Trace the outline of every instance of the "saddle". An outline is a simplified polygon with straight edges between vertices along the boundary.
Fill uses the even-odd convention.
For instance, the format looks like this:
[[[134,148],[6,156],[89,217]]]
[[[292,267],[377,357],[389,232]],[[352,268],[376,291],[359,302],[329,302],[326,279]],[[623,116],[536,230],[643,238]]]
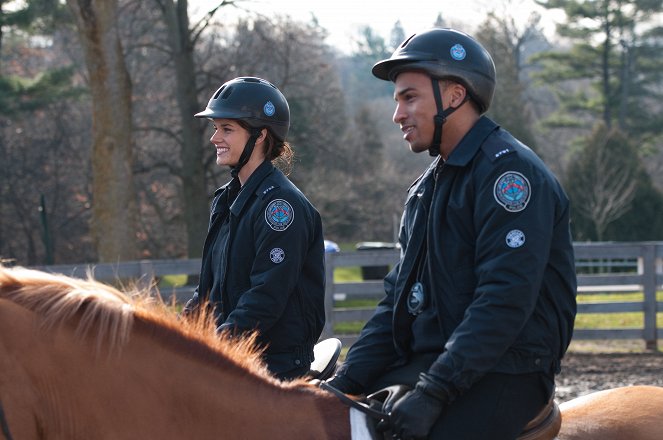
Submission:
[[[552,396],[535,418],[528,423],[516,440],[553,440],[558,433],[561,427],[561,413],[557,404]],[[369,407],[386,413],[390,412],[395,402],[412,388],[404,385],[395,385],[383,389],[371,394],[366,397]],[[371,434],[376,438],[393,439],[391,432],[378,433],[376,429],[371,429]]]
[[[331,377],[334,373],[337,366],[337,362],[341,352],[342,344],[340,340],[336,338],[329,338],[321,341],[316,344],[313,349],[314,353],[314,359],[307,375],[312,380],[316,380],[323,381]]]

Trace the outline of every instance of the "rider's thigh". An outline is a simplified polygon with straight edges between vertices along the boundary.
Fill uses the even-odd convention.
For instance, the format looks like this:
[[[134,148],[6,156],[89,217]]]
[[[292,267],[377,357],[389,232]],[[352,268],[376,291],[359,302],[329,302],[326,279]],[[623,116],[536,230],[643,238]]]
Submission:
[[[548,401],[553,391],[553,381],[542,373],[533,373],[516,375],[491,373],[486,375],[467,392],[460,396],[444,411],[442,416],[434,426],[429,436],[430,439],[485,440],[513,440],[520,434],[527,423],[535,417]]]

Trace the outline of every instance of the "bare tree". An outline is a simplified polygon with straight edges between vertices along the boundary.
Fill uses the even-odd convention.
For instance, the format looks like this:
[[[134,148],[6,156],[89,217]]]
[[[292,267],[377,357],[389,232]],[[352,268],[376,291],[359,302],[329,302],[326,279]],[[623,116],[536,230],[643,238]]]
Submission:
[[[597,241],[605,239],[605,232],[608,225],[626,214],[636,194],[638,161],[635,152],[623,134],[616,129],[608,130],[602,125],[598,125],[588,143],[577,161],[573,163],[569,170],[569,188],[574,208],[578,214],[590,221],[594,225]]]
[[[187,252],[189,257],[200,256],[207,227],[208,200],[205,181],[203,149],[203,138],[205,126],[198,120],[193,118],[194,114],[201,110],[196,83],[197,66],[194,58],[195,46],[210,22],[221,8],[235,3],[229,0],[218,1],[197,23],[190,24],[187,0],[154,0],[161,14],[166,30],[168,51],[175,74],[174,93],[176,99],[180,122],[179,126],[181,130],[176,136],[180,144],[180,168],[175,171],[181,180],[181,186],[183,205],[183,216],[187,234]]]
[[[133,179],[131,82],[125,62],[118,31],[117,14],[118,5],[117,0],[66,0],[74,16],[78,32],[84,51],[92,100],[93,138],[92,142],[93,200],[92,234],[97,245],[99,261],[109,261],[135,259],[138,255],[136,241],[137,209]]]

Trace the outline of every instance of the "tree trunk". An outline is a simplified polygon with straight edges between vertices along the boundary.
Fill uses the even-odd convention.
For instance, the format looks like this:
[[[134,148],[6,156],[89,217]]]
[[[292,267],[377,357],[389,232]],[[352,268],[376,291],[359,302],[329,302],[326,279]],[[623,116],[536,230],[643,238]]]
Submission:
[[[165,23],[168,29],[168,42],[172,52],[176,78],[176,95],[181,120],[182,134],[180,147],[182,190],[184,205],[184,216],[187,232],[187,249],[189,258],[201,256],[204,238],[207,230],[208,214],[208,201],[204,176],[203,151],[204,153],[203,138],[204,128],[200,121],[192,116],[202,109],[198,103],[195,78],[195,65],[193,55],[193,44],[191,32],[189,28],[188,7],[186,0],[169,0],[161,3]]]
[[[93,200],[91,231],[97,247],[100,262],[112,262],[138,258],[137,233],[137,206],[133,179],[131,82],[122,51],[117,24],[117,0],[66,0],[75,18],[84,53],[92,101],[93,138],[92,142]]]

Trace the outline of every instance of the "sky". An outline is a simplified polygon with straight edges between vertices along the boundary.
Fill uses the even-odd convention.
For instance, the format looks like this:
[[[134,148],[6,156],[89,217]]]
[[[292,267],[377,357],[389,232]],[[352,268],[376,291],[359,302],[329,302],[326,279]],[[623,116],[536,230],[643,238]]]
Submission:
[[[310,21],[312,16],[316,17],[321,26],[329,32],[327,43],[344,52],[350,52],[362,26],[369,25],[389,43],[390,33],[396,21],[400,21],[406,35],[431,27],[440,13],[447,24],[467,24],[470,28],[462,29],[470,33],[484,18],[487,12],[494,10],[512,15],[517,22],[525,22],[530,13],[534,10],[541,12],[544,17],[542,23],[547,33],[554,30],[554,19],[558,15],[537,6],[530,0],[510,0],[507,7],[503,6],[507,0],[409,0],[402,1],[382,0],[244,0],[246,8],[266,14],[275,13],[289,16],[297,20]],[[188,0],[194,11],[190,13],[194,18],[197,13],[210,5],[211,0]],[[242,12],[235,10],[239,17]],[[230,8],[223,12],[230,13]]]

